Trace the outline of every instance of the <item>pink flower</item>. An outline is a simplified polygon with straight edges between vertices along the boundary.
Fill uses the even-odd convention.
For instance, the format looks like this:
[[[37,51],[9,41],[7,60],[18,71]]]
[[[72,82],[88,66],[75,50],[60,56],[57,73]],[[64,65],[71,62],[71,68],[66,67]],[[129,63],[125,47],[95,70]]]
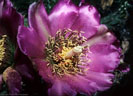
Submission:
[[[0,0],[0,38],[1,44],[0,44],[2,48],[3,47],[4,47],[4,50],[6,50],[6,51],[4,54],[1,52],[3,52],[2,49],[0,51],[4,56],[1,56],[0,61],[1,62],[3,63],[1,64],[0,65],[0,71],[3,71],[6,67],[10,65],[10,64],[5,65],[5,63],[9,62],[9,58],[11,57],[6,55],[12,54],[9,52],[13,49],[10,49],[9,43],[8,45],[7,39],[9,39],[9,41],[13,41],[12,44],[13,42],[12,46],[14,46],[15,44],[16,52],[13,52],[15,56],[14,58],[15,60],[15,66],[14,66],[17,71],[21,73],[22,76],[31,79],[29,80],[33,79],[32,66],[31,62],[28,58],[28,57],[23,54],[18,47],[16,43],[18,42],[16,42],[18,30],[19,25],[23,25],[24,21],[23,23],[24,19],[23,17],[20,13],[19,14],[13,6],[12,2],[9,0]],[[5,45],[4,46],[3,46],[2,46],[3,42],[6,44],[6,49],[5,46]],[[4,59],[2,62],[1,58],[5,58]],[[2,37],[3,39],[3,40],[2,42]],[[26,71],[21,71],[24,70]],[[8,36],[9,38],[7,38]],[[6,40],[5,42],[4,40],[5,40]],[[8,52],[7,50],[9,50]],[[5,55],[6,57],[4,57]],[[3,67],[4,65],[4,69]]]
[[[105,25],[100,24],[100,15],[94,6],[90,5],[81,5],[80,7],[76,6],[69,0],[60,0],[55,6],[49,15],[47,13],[43,5],[42,1],[30,5],[28,19],[29,23],[29,27],[21,26],[19,28],[19,32],[17,38],[19,46],[21,50],[24,54],[29,56],[33,62],[37,69],[39,73],[45,81],[52,84],[51,88],[48,89],[49,96],[74,96],[78,93],[83,93],[88,94],[88,96],[97,91],[102,91],[108,89],[112,84],[112,80],[114,76],[112,73],[114,69],[118,66],[120,59],[120,50],[119,46],[115,46],[114,44],[117,40],[115,36],[109,31]]]
[[[19,48],[16,48],[17,47],[17,38],[16,38],[18,31],[18,27],[19,25],[23,25],[23,19],[24,19],[22,15],[15,10],[17,9],[15,9],[10,1],[11,0],[0,0],[0,89],[1,91],[2,79],[3,79],[2,76],[3,74],[4,80],[5,82],[8,87],[9,94],[12,96],[20,94],[22,88],[21,83],[22,83],[21,76],[24,78],[29,78],[27,79],[33,80],[33,70],[31,65],[29,64],[32,64],[28,57],[21,53]],[[13,49],[15,46],[16,50],[16,54],[13,53],[15,53]],[[16,56],[13,58],[14,54]],[[13,42],[10,42],[11,41]],[[13,64],[15,65],[12,65]]]

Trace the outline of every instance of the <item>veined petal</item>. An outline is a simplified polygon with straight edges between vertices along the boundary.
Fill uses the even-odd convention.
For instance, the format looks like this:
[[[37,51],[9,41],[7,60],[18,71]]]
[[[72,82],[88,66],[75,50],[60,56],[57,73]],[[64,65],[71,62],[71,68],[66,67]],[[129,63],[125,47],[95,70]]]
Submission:
[[[67,76],[63,78],[66,83],[70,85],[73,90],[74,88],[77,92],[82,93],[84,93],[88,95],[86,96],[91,96],[92,93],[97,91],[96,85],[97,86],[96,82],[92,82],[92,81],[84,77],[85,76],[75,75],[75,76],[68,74],[69,75],[65,75]]]
[[[91,62],[89,64],[90,71],[91,70],[98,72],[108,72],[112,71],[119,65],[120,57],[120,50],[115,47],[115,46],[107,44],[96,44],[90,47],[91,54],[90,52],[89,54],[89,58],[90,56]]]
[[[28,15],[29,15],[28,18],[29,22],[29,26],[33,28],[39,35],[41,37],[42,41],[47,41],[48,37],[50,34],[49,23],[47,14],[42,1],[41,1],[37,3],[36,2],[30,5]]]
[[[89,40],[82,45],[88,45],[89,47],[93,45],[100,44],[98,43],[107,44],[113,44],[115,42],[116,38],[111,32],[103,32],[105,31],[101,32],[99,31],[98,33],[89,39],[87,39]],[[101,33],[101,34],[100,35],[100,33]]]
[[[27,28],[23,26],[20,26],[18,31],[18,35],[17,38],[18,44],[22,52],[26,55],[30,56],[32,58],[36,58],[34,57],[39,58],[43,57],[43,52],[44,54],[43,50],[44,52],[44,44],[45,43],[41,42],[40,38],[37,33],[36,33],[34,29],[30,28]]]
[[[90,70],[86,72],[86,74],[85,78],[89,79],[90,80],[92,81],[90,82],[96,82],[97,87],[96,85],[95,87],[98,91],[102,91],[107,89],[111,87],[112,83],[113,83],[112,80],[114,77],[114,75],[110,73],[105,73],[90,71]],[[102,78],[101,79],[101,77],[102,77]]]
[[[76,96],[76,93],[78,92],[76,92],[66,83],[62,81],[58,80],[56,80],[52,87],[53,88],[48,89],[48,95],[51,96]]]
[[[97,91],[102,91],[107,89],[112,85],[112,81],[111,81],[114,76],[112,75],[114,74],[106,73],[102,73],[90,71],[87,72],[83,75],[76,75],[74,76],[70,75],[66,75],[66,77],[64,79],[65,82],[70,85],[73,90],[74,88],[77,92],[81,93],[80,92],[87,94],[89,95],[87,96],[91,96],[91,94]]]
[[[54,36],[59,29],[70,28],[74,22],[76,18],[78,15],[78,8],[74,5],[73,4],[64,2],[64,0],[60,0],[55,6],[49,16],[49,20],[51,25],[50,24],[52,33]]]
[[[16,41],[16,38],[18,30],[18,26],[23,24],[23,18],[21,14],[17,13],[15,9],[12,7],[12,3],[8,0],[1,0],[0,5],[0,34],[6,34],[10,37],[12,41]]]
[[[90,5],[85,5],[87,6],[81,6],[78,11],[78,17],[75,21],[71,28],[71,29],[76,30],[83,31],[84,32],[83,37],[84,35],[87,39],[88,38],[92,36],[97,32],[97,28],[94,26],[99,26],[100,22],[100,15],[96,9],[96,8]]]

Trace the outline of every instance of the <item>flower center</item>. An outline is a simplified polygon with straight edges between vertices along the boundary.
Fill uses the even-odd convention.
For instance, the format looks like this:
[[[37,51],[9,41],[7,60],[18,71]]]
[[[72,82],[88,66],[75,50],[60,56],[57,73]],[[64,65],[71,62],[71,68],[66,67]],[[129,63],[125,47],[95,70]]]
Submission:
[[[56,37],[49,37],[48,41],[45,45],[45,49],[46,61],[48,62],[48,66],[51,67],[53,73],[55,73],[61,76],[65,74],[72,74],[81,73],[82,71],[83,70],[79,67],[81,64],[81,60],[82,56],[85,56],[86,54],[85,55],[87,48],[88,50],[87,46],[85,47],[80,46],[86,41],[86,38],[81,35],[81,32],[77,31],[73,31],[69,29],[66,29],[61,31],[62,30],[57,31],[56,35],[54,36]]]

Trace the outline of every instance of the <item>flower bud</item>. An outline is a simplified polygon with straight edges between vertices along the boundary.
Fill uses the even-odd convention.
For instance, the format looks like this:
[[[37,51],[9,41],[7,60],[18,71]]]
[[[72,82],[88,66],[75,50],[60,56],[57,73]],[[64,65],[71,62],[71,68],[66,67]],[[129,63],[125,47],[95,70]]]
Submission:
[[[7,85],[8,87],[9,92],[11,96],[18,95],[20,93],[21,87],[21,77],[18,72],[11,67],[8,67],[3,73],[3,79]]]

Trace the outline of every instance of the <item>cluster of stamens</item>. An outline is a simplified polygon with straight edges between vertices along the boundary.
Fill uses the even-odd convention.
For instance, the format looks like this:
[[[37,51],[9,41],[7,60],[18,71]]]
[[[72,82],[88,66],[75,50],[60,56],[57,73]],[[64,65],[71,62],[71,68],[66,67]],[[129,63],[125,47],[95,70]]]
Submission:
[[[5,52],[6,48],[5,47],[5,43],[7,36],[5,35],[4,34],[0,40],[0,65],[1,65],[3,60],[5,56]]]
[[[11,51],[7,49],[10,49],[6,47],[10,47],[8,45],[9,41],[8,43],[8,39],[7,35],[2,35],[0,38],[0,70],[4,70],[8,65],[8,61],[10,61],[6,59],[9,59],[11,53],[9,52]]]
[[[80,62],[81,62],[80,58],[82,55],[86,55],[83,53],[85,53],[87,46],[82,47],[81,45],[86,41],[86,38],[81,35],[83,33],[78,31],[73,31],[69,29],[63,29],[65,30],[60,30],[57,32],[55,37],[49,37],[48,41],[45,45],[45,49],[46,61],[48,62],[48,66],[51,67],[53,73],[55,73],[59,75],[59,76],[63,76],[65,74],[72,74],[81,73],[82,71],[80,67],[79,69]]]

